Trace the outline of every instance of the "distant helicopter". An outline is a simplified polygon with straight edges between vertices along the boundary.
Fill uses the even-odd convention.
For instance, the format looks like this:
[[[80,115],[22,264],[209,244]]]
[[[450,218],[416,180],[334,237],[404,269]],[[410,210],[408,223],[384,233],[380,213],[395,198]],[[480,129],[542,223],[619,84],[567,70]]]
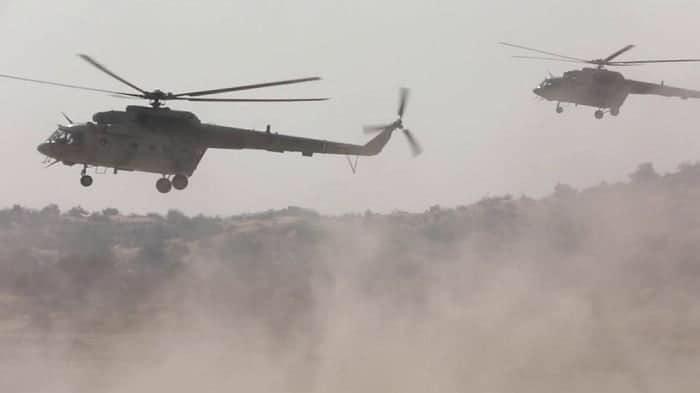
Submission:
[[[191,112],[171,110],[162,106],[163,102],[173,100],[200,102],[279,102],[322,101],[328,98],[284,98],[280,99],[240,98],[201,98],[208,95],[314,81],[321,79],[314,77],[173,94],[159,90],[147,91],[120,77],[87,55],[79,55],[83,60],[137,92],[129,93],[47,81],[3,74],[0,77],[36,83],[110,94],[120,97],[150,100],[150,106],[127,106],[125,111],[107,111],[95,113],[91,122],[77,124],[64,114],[69,124],[59,126],[46,141],[38,146],[38,151],[46,156],[48,167],[60,162],[66,165],[82,165],[80,182],[85,188],[93,184],[93,178],[86,173],[89,167],[113,169],[115,174],[119,171],[140,171],[161,174],[155,185],[159,192],[166,193],[173,188],[181,191],[185,188],[207,149],[257,149],[280,153],[288,151],[301,152],[303,156],[311,156],[315,153],[326,154],[340,154],[348,156],[371,156],[380,153],[395,130],[403,131],[415,155],[420,154],[421,148],[409,130],[404,128],[402,121],[409,93],[408,89],[401,89],[397,121],[384,125],[366,127],[367,132],[379,131],[378,135],[364,145],[355,145],[272,133],[269,124],[265,131],[260,131],[201,123],[197,116]],[[348,158],[351,168],[355,170],[352,161]]]
[[[601,59],[588,60],[559,54],[505,42],[499,44],[551,56],[552,57],[534,56],[512,56],[517,58],[555,61],[575,63],[592,64],[597,68],[586,67],[580,70],[574,70],[565,72],[562,77],[555,77],[551,75],[533,90],[535,94],[549,101],[557,101],[556,112],[561,114],[563,110],[561,103],[570,103],[598,108],[594,113],[596,119],[603,119],[605,109],[613,116],[617,116],[623,103],[630,94],[660,95],[668,97],[693,98],[700,98],[700,91],[667,86],[662,82],[658,84],[625,79],[621,73],[607,70],[604,66],[630,66],[657,63],[667,63],[700,62],[700,59],[637,60],[629,61],[612,61],[617,57],[633,48],[635,45],[628,45],[606,57]]]

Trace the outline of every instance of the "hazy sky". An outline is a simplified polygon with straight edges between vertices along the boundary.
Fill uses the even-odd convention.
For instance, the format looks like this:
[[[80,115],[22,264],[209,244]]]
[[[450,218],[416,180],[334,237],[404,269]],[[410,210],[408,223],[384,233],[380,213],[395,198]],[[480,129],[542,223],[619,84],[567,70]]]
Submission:
[[[79,166],[43,168],[36,146],[54,130],[63,110],[75,120],[88,121],[94,112],[122,108],[130,102],[94,93],[34,85],[8,80],[0,81],[1,124],[0,165],[4,170],[0,207],[17,203],[36,208],[55,201],[63,208],[78,205],[94,210],[112,206],[128,212],[164,211],[173,207],[189,213],[228,214],[298,205],[329,213],[359,211],[423,210],[434,204],[449,206],[470,203],[488,194],[543,195],[559,181],[578,187],[624,180],[639,162],[652,161],[660,172],[673,170],[681,161],[696,161],[700,147],[700,101],[633,96],[623,105],[620,117],[594,120],[592,107],[567,108],[562,116],[554,113],[555,104],[537,101],[530,90],[550,72],[559,74],[573,65],[510,59],[518,51],[496,45],[497,41],[510,41],[582,57],[602,57],[629,43],[639,45],[624,58],[700,57],[697,1],[421,1],[180,1],[0,0],[0,46],[3,50],[0,72],[111,89],[123,87],[75,57],[76,53],[89,53],[129,80],[148,89],[172,91],[213,88],[292,77],[322,75],[324,81],[301,86],[264,89],[244,96],[331,96],[334,100],[323,103],[273,104],[230,104],[174,103],[171,107],[195,112],[205,122],[262,129],[269,122],[276,132],[363,144],[362,124],[395,120],[398,86],[413,88],[405,121],[423,144],[425,154],[414,160],[402,135],[396,134],[381,156],[360,160],[358,174],[352,175],[343,156],[304,156],[256,151],[208,151],[186,190],[162,195],[155,190],[156,174],[130,173],[98,175],[90,190],[79,186]],[[624,70],[626,77],[700,89],[700,64],[633,67]]]

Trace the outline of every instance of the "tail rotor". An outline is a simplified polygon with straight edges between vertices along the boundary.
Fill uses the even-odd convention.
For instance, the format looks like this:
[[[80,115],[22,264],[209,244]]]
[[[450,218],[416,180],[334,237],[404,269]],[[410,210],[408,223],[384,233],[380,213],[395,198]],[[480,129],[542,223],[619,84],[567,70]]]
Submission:
[[[418,156],[422,153],[422,149],[419,143],[411,131],[403,126],[403,116],[405,112],[410,92],[409,88],[400,88],[399,101],[397,113],[398,119],[391,123],[380,125],[368,125],[363,127],[365,133],[369,134],[386,131],[392,132],[396,130],[401,130],[406,138],[414,156]]]

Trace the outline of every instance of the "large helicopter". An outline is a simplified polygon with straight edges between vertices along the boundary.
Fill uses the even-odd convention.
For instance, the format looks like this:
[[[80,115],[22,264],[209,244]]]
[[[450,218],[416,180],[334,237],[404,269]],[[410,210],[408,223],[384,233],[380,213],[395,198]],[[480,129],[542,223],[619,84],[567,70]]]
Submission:
[[[603,119],[605,109],[613,116],[617,116],[623,103],[630,94],[658,95],[667,97],[694,98],[700,98],[700,91],[667,86],[662,82],[658,84],[627,79],[620,73],[605,69],[606,66],[630,66],[657,63],[677,63],[700,62],[700,59],[676,59],[619,61],[613,60],[635,46],[628,45],[604,58],[589,60],[559,54],[547,51],[504,42],[499,44],[549,56],[513,56],[516,58],[545,60],[596,65],[596,68],[586,67],[580,70],[573,70],[565,72],[561,77],[549,76],[533,90],[535,94],[549,101],[557,101],[556,112],[561,114],[563,110],[561,103],[570,103],[598,108],[594,113],[596,119]]]
[[[316,153],[325,154],[340,154],[348,156],[371,156],[380,153],[395,130],[403,131],[415,155],[420,154],[421,148],[409,130],[404,128],[402,121],[408,98],[409,89],[401,88],[400,93],[398,119],[389,124],[365,127],[366,132],[380,132],[364,146],[272,133],[269,124],[264,131],[222,126],[202,123],[192,112],[172,110],[162,105],[167,101],[216,102],[302,102],[327,100],[327,98],[207,98],[208,95],[314,81],[320,77],[303,78],[173,94],[159,90],[147,91],[117,75],[87,55],[78,55],[84,60],[101,71],[134,90],[134,92],[122,92],[1,74],[2,78],[109,94],[120,97],[149,100],[150,106],[127,106],[124,111],[107,111],[95,113],[91,122],[75,123],[64,114],[68,124],[59,126],[46,141],[38,146],[38,151],[47,157],[48,167],[58,163],[82,166],[80,182],[85,188],[93,184],[93,179],[87,172],[89,168],[106,168],[115,171],[143,171],[161,175],[156,184],[157,191],[167,193],[173,188],[181,191],[185,188],[207,149],[257,149],[275,152],[299,152],[309,157]],[[352,161],[348,159],[354,172]]]

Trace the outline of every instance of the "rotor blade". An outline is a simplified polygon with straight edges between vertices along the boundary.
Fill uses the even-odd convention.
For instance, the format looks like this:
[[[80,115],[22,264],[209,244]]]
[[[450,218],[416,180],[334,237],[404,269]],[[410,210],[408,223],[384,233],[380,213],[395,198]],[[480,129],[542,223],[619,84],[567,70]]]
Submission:
[[[603,59],[603,62],[606,63],[610,62],[610,61],[624,53],[635,47],[636,46],[630,44],[615,52]]]
[[[269,99],[262,99],[252,98],[248,99],[244,98],[200,98],[178,97],[174,97],[172,98],[167,98],[167,100],[180,100],[196,102],[304,102],[325,101],[331,98],[291,98]]]
[[[612,63],[606,63],[601,65],[606,66],[613,66],[617,67],[630,66],[636,66],[643,65],[643,63],[629,63],[629,64],[614,62],[610,62]],[[600,65],[602,64],[596,63],[592,63],[595,64]]]
[[[98,69],[114,78],[128,86],[138,91],[143,94],[146,94],[146,91],[120,77],[93,59],[89,56],[85,54],[79,54],[78,56]]]
[[[523,46],[510,43],[503,42],[499,42],[499,44],[506,46],[522,49],[530,51],[548,55],[566,59],[573,60],[581,62],[588,62],[587,60],[559,54],[545,51],[533,48]]]
[[[109,90],[88,87],[76,85],[60,83],[28,78],[10,75],[4,74],[0,74],[0,77],[10,79],[24,81],[41,84],[63,87],[83,90],[103,93],[114,94],[121,94],[128,95],[131,93],[125,93]]]
[[[662,63],[673,63],[696,62],[700,62],[700,59],[666,59],[664,60],[644,60],[622,61],[617,61],[609,63],[609,65],[637,65],[641,64]]]
[[[406,107],[407,101],[410,94],[410,90],[408,88],[402,87],[400,90],[400,94],[398,111],[398,115],[400,118],[403,117],[404,112]]]
[[[111,94],[110,96],[115,98],[130,99],[143,99],[148,98],[142,95],[134,94],[118,93],[120,94]]]
[[[409,129],[403,129],[404,134],[406,137],[410,147],[413,155],[416,156],[420,155],[422,153],[422,149],[420,145]]]
[[[74,124],[74,123],[70,117],[68,117],[68,115],[66,113],[62,112],[63,117],[67,120],[69,124]]]
[[[513,58],[526,59],[542,60],[551,61],[565,62],[572,63],[590,63],[587,61],[570,60],[568,59],[558,58],[534,56],[524,56],[520,55],[522,56],[512,56]]]
[[[238,91],[255,89],[268,87],[282,85],[293,84],[320,80],[320,77],[310,77],[308,78],[304,78],[271,82],[247,85],[238,86],[226,88],[207,90],[198,91],[175,94],[176,97],[187,96],[198,96]]]

